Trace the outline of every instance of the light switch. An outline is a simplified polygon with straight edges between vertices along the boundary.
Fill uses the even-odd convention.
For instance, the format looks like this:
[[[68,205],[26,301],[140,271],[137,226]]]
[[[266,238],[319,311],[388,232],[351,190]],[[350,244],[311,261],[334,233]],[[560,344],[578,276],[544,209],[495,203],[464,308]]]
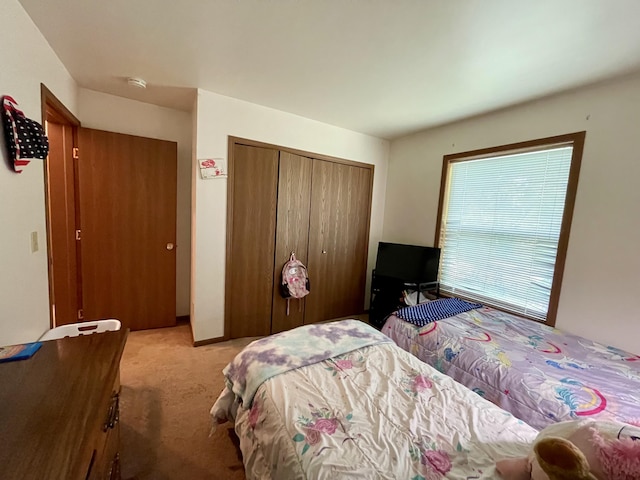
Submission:
[[[30,236],[31,240],[31,252],[34,253],[38,251],[39,250],[38,239],[38,235],[37,231],[33,231]]]

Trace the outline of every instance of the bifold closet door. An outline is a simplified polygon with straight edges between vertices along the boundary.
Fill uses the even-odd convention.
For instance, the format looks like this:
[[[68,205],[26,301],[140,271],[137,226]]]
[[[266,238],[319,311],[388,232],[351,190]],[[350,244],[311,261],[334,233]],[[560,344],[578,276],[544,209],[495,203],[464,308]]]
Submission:
[[[314,160],[313,164],[309,238],[309,259],[308,266],[311,283],[311,294],[306,298],[305,315],[305,324],[361,313],[364,308],[364,303],[371,193],[371,169],[318,160]]]
[[[229,211],[232,221],[232,234],[230,251],[231,261],[227,262],[226,303],[225,309],[230,338],[269,335],[271,327],[271,318],[274,272],[274,244],[276,217],[278,178],[278,150],[236,144],[233,151],[233,162],[229,185],[233,211]]]
[[[280,290],[282,267],[288,260],[292,252],[296,253],[296,258],[306,265],[308,260],[309,222],[309,212],[311,189],[312,159],[285,152],[280,152],[278,196],[275,248],[275,264],[273,298],[271,333],[276,333],[303,325],[306,298],[290,300],[289,314],[287,316],[287,301],[282,297]]]

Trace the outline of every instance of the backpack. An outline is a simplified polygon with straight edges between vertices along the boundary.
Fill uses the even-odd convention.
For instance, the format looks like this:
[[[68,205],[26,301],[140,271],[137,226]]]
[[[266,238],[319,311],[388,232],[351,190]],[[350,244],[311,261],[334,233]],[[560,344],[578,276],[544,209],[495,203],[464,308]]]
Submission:
[[[310,282],[307,275],[307,269],[300,261],[296,259],[294,251],[292,252],[289,260],[284,265],[282,270],[280,290],[283,298],[287,299],[287,315],[289,315],[289,302],[291,298],[302,298],[310,293]]]

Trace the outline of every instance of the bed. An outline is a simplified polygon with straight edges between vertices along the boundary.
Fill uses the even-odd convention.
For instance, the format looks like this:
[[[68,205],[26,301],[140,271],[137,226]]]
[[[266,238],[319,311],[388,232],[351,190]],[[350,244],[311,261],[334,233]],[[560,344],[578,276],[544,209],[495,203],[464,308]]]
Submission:
[[[554,422],[588,417],[600,420],[614,420],[640,425],[640,357],[569,333],[487,307],[482,307],[418,327],[393,315],[389,317],[382,329],[397,345],[534,427],[540,429]]]
[[[496,479],[495,462],[499,459],[526,455],[537,431],[401,349],[375,329],[356,319],[325,324],[305,326],[256,341],[243,350],[224,370],[227,385],[210,411],[215,425],[231,421],[239,438],[247,479],[334,479],[339,478],[429,480],[448,478]]]

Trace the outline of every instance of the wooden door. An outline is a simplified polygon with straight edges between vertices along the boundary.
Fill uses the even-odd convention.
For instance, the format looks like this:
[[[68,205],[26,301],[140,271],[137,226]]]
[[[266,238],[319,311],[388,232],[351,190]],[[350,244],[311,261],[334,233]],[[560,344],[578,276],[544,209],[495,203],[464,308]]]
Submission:
[[[287,262],[292,252],[296,253],[296,258],[306,265],[307,261],[312,164],[312,159],[285,152],[280,152],[275,249],[275,262],[271,333],[276,333],[303,325],[305,299],[291,299],[289,312],[287,316],[287,302],[280,293],[281,275],[283,265]]]
[[[81,308],[81,292],[80,287],[77,242],[75,233],[76,225],[75,172],[73,156],[73,127],[47,121],[46,125],[50,148],[47,161],[47,183],[49,235],[50,280],[52,284],[51,292],[55,326],[78,322],[78,313]]]
[[[225,330],[231,338],[269,335],[271,327],[271,316],[273,296],[275,233],[278,179],[278,150],[235,144],[233,148],[233,155],[229,165],[228,219],[229,237],[227,253],[227,267],[225,293]]]
[[[313,165],[309,239],[309,277],[311,281],[311,291],[306,300],[305,323],[310,323],[357,314],[363,312],[364,304],[370,211],[372,173],[370,169],[314,159]]]
[[[175,257],[176,211],[177,143],[83,128],[79,132],[78,187],[81,237],[80,242],[84,319],[116,318],[133,330],[171,326],[176,324],[176,261]]]

